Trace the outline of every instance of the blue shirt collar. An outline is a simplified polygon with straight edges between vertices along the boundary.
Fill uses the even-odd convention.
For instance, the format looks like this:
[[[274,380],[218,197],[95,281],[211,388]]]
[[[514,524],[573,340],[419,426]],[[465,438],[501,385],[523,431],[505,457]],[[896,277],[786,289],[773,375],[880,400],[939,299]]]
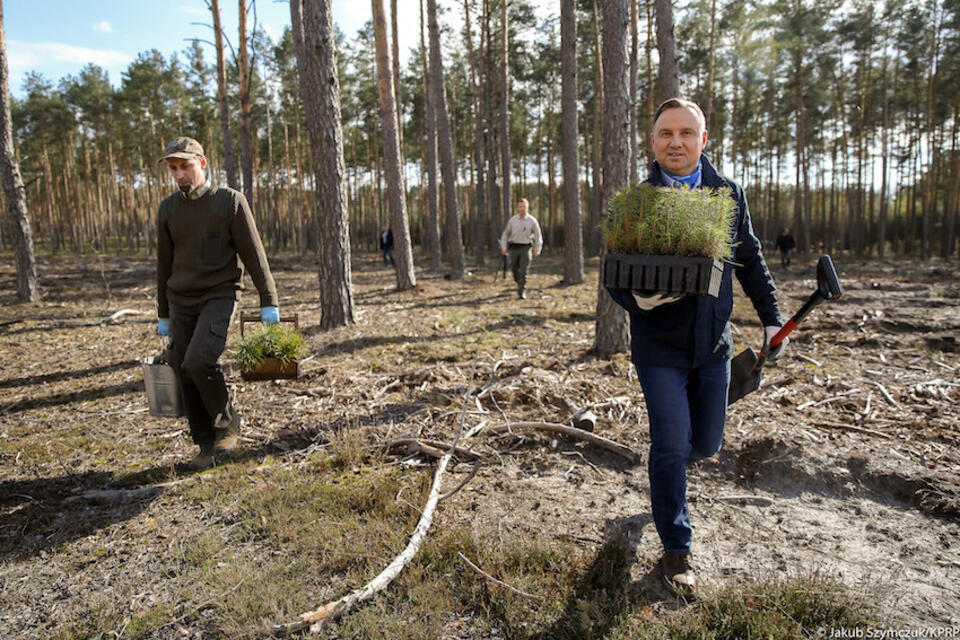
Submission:
[[[686,176],[675,176],[667,172],[661,167],[661,172],[667,186],[678,188],[685,186],[692,188],[698,188],[702,186],[702,162],[698,160],[697,166],[694,172]]]

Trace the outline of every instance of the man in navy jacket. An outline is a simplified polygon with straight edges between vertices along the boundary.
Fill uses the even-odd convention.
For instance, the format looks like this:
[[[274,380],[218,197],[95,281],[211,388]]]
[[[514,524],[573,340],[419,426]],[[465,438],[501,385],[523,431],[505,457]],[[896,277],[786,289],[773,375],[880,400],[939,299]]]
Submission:
[[[733,344],[729,322],[733,304],[732,277],[735,273],[764,326],[767,342],[783,323],[774,293],[775,285],[761,253],[760,242],[754,234],[743,188],[716,171],[702,152],[707,140],[704,117],[698,104],[677,98],[664,102],[656,112],[651,139],[655,157],[646,182],[659,186],[729,189],[737,205],[737,217],[731,230],[735,256],[725,264],[719,296],[697,295],[669,297],[659,294],[645,296],[628,290],[607,288],[612,298],[630,314],[632,356],[645,397],[651,433],[649,464],[650,491],[654,521],[665,550],[661,566],[669,586],[680,591],[691,591],[697,584],[691,560],[692,532],[686,500],[686,466],[715,454],[720,449],[725,421]]]

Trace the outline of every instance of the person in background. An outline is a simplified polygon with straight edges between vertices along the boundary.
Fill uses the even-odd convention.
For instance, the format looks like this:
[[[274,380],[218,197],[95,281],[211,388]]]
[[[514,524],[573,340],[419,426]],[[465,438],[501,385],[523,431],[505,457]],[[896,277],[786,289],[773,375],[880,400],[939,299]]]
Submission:
[[[379,239],[379,245],[382,255],[384,266],[387,266],[389,261],[389,265],[393,266],[395,264],[393,256],[394,240],[392,232],[389,228],[389,224],[384,224]]]
[[[776,248],[780,250],[781,256],[781,265],[783,269],[787,269],[790,265],[790,254],[796,245],[794,238],[791,233],[789,228],[784,228],[781,234],[776,241]]]
[[[521,198],[517,204],[517,213],[509,219],[503,231],[499,241],[502,254],[509,255],[513,276],[518,288],[518,296],[521,300],[526,298],[526,281],[531,259],[531,249],[534,257],[539,256],[543,242],[540,226],[537,220],[532,216],[528,214],[529,203],[526,198]]]
[[[172,338],[170,363],[180,376],[185,410],[193,441],[200,451],[186,466],[199,471],[214,465],[216,457],[237,447],[241,415],[232,404],[218,360],[225,348],[228,330],[246,267],[259,293],[262,323],[279,323],[278,297],[264,249],[248,204],[243,194],[229,188],[213,185],[206,175],[207,160],[200,142],[188,137],[177,137],[167,145],[159,162],[165,162],[179,189],[160,203],[158,219],[157,286],[158,334]]]
[[[666,296],[662,294],[640,295],[629,290],[608,288],[609,295],[630,314],[632,358],[644,393],[651,439],[648,467],[653,518],[664,550],[660,566],[669,588],[687,594],[696,587],[696,575],[692,557],[692,531],[686,497],[686,466],[715,455],[721,447],[724,431],[733,344],[730,323],[733,300],[732,275],[736,275],[763,324],[767,342],[780,328],[783,320],[774,294],[775,288],[753,229],[743,189],[735,182],[717,172],[703,153],[707,140],[704,115],[697,103],[677,98],[662,103],[655,114],[651,137],[655,159],[646,182],[661,187],[728,189],[738,211],[731,232],[735,255],[726,262],[718,297],[706,295]],[[767,357],[778,355],[785,341]]]

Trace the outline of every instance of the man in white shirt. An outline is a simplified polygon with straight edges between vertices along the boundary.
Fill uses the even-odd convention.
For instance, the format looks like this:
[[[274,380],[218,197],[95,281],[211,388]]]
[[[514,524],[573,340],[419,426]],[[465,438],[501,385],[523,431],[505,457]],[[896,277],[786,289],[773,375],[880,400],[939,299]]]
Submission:
[[[509,255],[514,279],[518,287],[518,295],[519,299],[525,299],[526,278],[531,258],[531,250],[534,257],[540,254],[543,242],[540,226],[535,218],[527,213],[530,204],[527,199],[521,198],[517,204],[517,213],[509,219],[500,238],[500,247],[503,255]]]

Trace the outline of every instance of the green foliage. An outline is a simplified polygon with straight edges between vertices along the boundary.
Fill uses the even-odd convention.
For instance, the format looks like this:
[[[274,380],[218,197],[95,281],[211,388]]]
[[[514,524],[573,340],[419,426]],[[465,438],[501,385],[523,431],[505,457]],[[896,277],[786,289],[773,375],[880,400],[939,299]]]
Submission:
[[[294,330],[277,324],[263,325],[246,339],[237,341],[231,345],[235,352],[236,361],[242,371],[248,371],[256,367],[267,358],[275,358],[284,363],[301,359],[307,352],[306,344],[302,336]]]
[[[624,189],[612,199],[607,216],[602,223],[604,239],[610,252],[656,255],[700,256],[715,258],[732,258],[731,226],[736,216],[736,204],[726,189],[719,190],[657,187],[647,183],[635,183]]]

